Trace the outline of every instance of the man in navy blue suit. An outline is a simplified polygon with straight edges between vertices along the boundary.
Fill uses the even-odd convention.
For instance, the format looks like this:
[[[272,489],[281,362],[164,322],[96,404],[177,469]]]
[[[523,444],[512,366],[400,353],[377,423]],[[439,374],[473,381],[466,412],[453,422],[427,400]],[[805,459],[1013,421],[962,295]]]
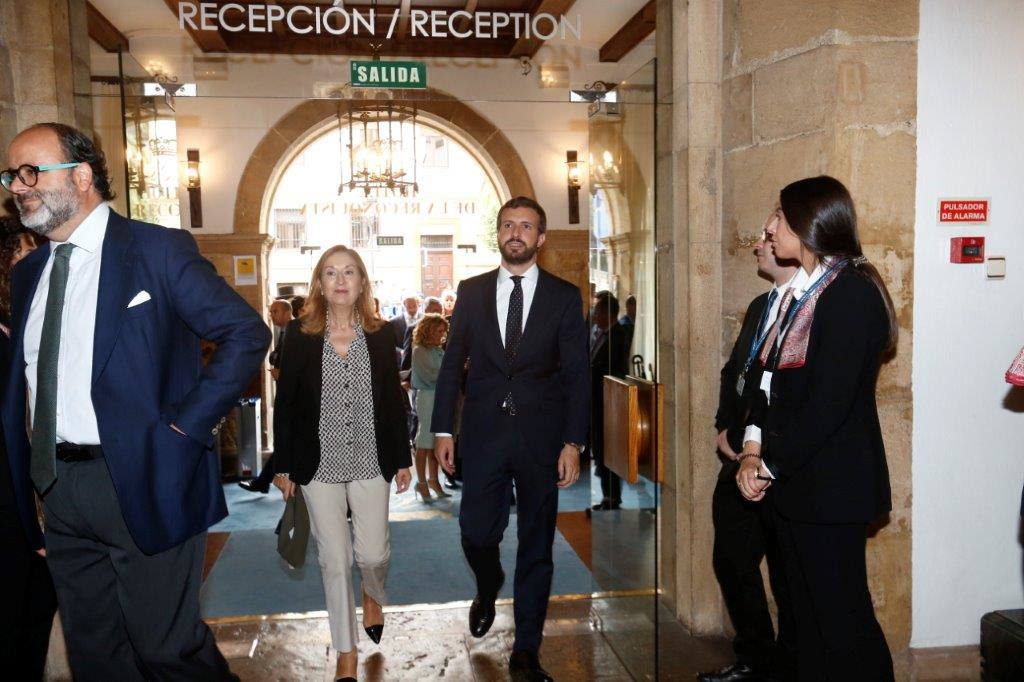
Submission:
[[[189,233],[129,220],[111,211],[105,202],[112,197],[104,157],[84,134],[65,125],[49,123],[31,127],[15,137],[8,150],[8,169],[0,173],[3,186],[13,193],[24,225],[52,241],[18,263],[12,274],[12,358],[2,417],[17,503],[31,545],[44,553],[54,579],[72,671],[77,680],[235,679],[200,616],[198,598],[207,528],[227,515],[218,462],[212,447],[221,421],[257,371],[271,340],[269,331],[257,313],[218,276]],[[33,487],[43,500],[46,543],[35,520]],[[217,343],[218,349],[204,369],[201,364],[200,337]]]
[[[470,611],[470,631],[476,638],[485,635],[495,620],[495,601],[504,581],[498,547],[508,523],[513,481],[516,490],[518,547],[514,587],[515,640],[509,665],[513,680],[551,680],[538,660],[553,571],[552,551],[559,489],[571,486],[579,476],[579,459],[588,433],[590,384],[587,337],[579,288],[537,267],[537,252],[545,241],[546,217],[543,208],[532,199],[517,196],[499,210],[497,229],[502,267],[460,283],[448,341],[438,381],[431,430],[436,434],[435,455],[448,474],[454,473],[453,432],[460,375],[469,358],[460,435],[463,481],[460,523],[464,551],[477,583],[477,594]]]

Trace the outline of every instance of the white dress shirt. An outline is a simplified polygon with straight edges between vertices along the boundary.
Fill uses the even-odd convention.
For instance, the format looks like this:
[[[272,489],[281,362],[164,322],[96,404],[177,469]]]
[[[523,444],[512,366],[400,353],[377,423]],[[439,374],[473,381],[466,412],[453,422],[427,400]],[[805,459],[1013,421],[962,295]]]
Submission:
[[[513,274],[503,266],[498,269],[496,295],[497,315],[501,339],[504,346],[506,336],[506,328],[510,296],[514,288],[514,284],[511,278]],[[539,276],[539,268],[535,262],[522,276],[521,284],[523,292],[523,309],[522,322],[524,331],[528,319]]]
[[[102,251],[110,209],[105,203],[100,203],[74,231],[67,242],[76,245],[71,254],[60,332],[56,410],[56,441],[79,444],[100,444],[96,415],[91,398],[94,337]],[[30,415],[34,415],[39,349],[53,260],[53,251],[60,243],[50,242],[50,256],[44,267],[28,313],[24,337],[25,372],[27,383]]]

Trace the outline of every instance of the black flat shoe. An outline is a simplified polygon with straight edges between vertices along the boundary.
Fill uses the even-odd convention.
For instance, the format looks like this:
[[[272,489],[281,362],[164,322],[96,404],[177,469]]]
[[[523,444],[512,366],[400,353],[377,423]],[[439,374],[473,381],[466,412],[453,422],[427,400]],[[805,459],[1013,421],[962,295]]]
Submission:
[[[380,624],[364,627],[366,633],[375,644],[379,644],[381,639],[384,626],[383,624]]]
[[[753,681],[760,682],[768,679],[755,671],[754,669],[747,665],[738,663],[734,663],[717,671],[701,673],[697,675],[697,682],[734,682]]]
[[[471,634],[477,638],[481,638],[485,636],[493,624],[496,614],[495,603],[497,595],[504,583],[504,573],[502,570],[498,583],[498,587],[493,596],[488,600],[484,599],[478,594],[471,605],[469,615],[469,625]]]
[[[553,682],[553,677],[542,668],[537,654],[529,651],[513,651],[509,661],[509,670],[511,678],[514,682]]]
[[[336,682],[357,682],[357,679],[354,677],[347,676],[345,677],[338,678],[337,677]]]
[[[244,490],[255,493],[266,494],[269,492],[269,484],[266,486],[259,485],[255,479],[250,481],[240,481],[236,484]]]

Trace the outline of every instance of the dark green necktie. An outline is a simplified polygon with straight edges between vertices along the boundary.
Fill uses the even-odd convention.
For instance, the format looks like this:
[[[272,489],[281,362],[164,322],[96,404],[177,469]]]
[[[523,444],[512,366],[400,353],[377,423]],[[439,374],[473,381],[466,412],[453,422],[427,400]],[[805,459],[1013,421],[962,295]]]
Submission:
[[[58,380],[58,364],[62,319],[66,287],[69,273],[69,263],[74,244],[65,243],[56,247],[50,278],[38,355],[35,403],[31,444],[31,458],[30,475],[33,483],[40,494],[45,493],[56,480],[55,458],[56,436],[56,407]]]

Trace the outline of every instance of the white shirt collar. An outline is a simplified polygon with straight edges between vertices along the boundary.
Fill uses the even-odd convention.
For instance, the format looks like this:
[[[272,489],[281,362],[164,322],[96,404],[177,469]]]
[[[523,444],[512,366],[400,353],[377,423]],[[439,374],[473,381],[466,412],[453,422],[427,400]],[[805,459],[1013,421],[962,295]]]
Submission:
[[[535,263],[522,275],[525,281],[534,283],[538,280],[539,274],[539,266]],[[498,275],[498,284],[499,286],[511,279],[512,273],[503,266],[499,266]]]
[[[97,252],[101,247],[104,239],[110,212],[109,206],[102,202],[92,210],[73,232],[67,241],[77,247],[91,254]],[[51,242],[51,253],[61,242]]]

